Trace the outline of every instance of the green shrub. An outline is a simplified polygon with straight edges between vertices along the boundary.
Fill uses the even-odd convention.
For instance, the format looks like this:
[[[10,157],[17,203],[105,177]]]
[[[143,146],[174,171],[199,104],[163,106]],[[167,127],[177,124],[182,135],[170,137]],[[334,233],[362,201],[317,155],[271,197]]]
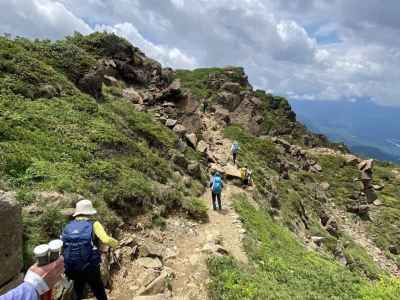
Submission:
[[[189,216],[195,219],[203,222],[207,222],[208,220],[208,207],[204,202],[204,201],[198,198],[192,197],[188,198],[185,198],[182,203],[182,206]]]

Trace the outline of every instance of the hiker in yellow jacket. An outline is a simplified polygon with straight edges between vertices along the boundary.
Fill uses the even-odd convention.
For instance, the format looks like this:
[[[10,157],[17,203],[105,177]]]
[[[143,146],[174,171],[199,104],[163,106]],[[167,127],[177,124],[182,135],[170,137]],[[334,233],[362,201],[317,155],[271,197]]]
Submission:
[[[90,200],[81,200],[76,205],[74,216],[75,219],[66,225],[63,232],[62,238],[64,245],[65,272],[68,278],[74,281],[74,291],[76,299],[82,299],[86,283],[89,284],[96,298],[100,300],[107,300],[107,296],[105,290],[101,277],[100,267],[101,259],[101,254],[99,248],[101,242],[114,248],[118,247],[118,241],[108,235],[105,231],[101,223],[92,219],[97,213]]]
[[[247,164],[245,167],[240,168],[240,174],[242,181],[242,183],[244,187],[248,186],[252,184],[251,173],[250,169],[249,171]]]

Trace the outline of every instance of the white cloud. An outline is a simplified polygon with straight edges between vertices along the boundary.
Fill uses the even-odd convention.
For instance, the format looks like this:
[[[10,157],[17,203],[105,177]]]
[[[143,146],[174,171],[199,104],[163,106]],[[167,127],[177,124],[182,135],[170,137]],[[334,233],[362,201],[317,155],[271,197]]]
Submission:
[[[193,68],[196,64],[196,60],[192,57],[185,54],[175,47],[171,48],[161,45],[157,45],[145,39],[134,26],[130,23],[121,23],[113,26],[103,25],[97,25],[95,28],[96,31],[103,31],[112,32],[118,35],[127,39],[134,45],[139,48],[146,53],[146,55],[159,61],[166,66],[172,66],[176,68]]]
[[[396,86],[400,79],[400,21],[398,17],[400,1],[389,1],[384,5],[378,0],[289,0],[162,0],[56,0],[0,0],[0,31],[31,37],[60,38],[76,30],[87,34],[92,28],[111,31],[127,38],[146,53],[164,64],[178,68],[192,68],[198,66],[244,65],[254,86],[292,97],[312,99],[331,100],[371,98],[380,103],[400,105],[400,89]]]
[[[11,1],[5,0],[0,0],[0,32],[9,33],[13,35],[19,35],[31,37],[50,38],[61,38],[72,33],[76,30],[86,34],[92,32],[91,28],[82,20],[66,9],[62,3],[57,1],[43,0],[15,0]]]

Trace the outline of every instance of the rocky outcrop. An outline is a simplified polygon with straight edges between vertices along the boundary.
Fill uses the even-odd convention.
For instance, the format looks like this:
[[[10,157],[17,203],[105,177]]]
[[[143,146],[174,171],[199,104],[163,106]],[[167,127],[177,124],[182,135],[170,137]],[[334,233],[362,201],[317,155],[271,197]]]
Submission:
[[[23,266],[22,257],[22,229],[21,209],[15,198],[14,194],[0,191],[0,262],[1,269],[0,276],[0,287],[16,279],[21,271]]]

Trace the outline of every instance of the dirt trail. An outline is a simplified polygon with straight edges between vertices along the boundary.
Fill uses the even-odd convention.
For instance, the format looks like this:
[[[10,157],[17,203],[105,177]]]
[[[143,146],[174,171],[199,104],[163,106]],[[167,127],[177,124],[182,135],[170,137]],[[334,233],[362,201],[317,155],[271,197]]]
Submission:
[[[212,254],[226,251],[241,263],[247,263],[248,261],[246,254],[243,249],[242,238],[245,233],[239,218],[233,207],[232,198],[235,194],[239,194],[244,192],[244,190],[225,181],[225,185],[222,194],[222,211],[215,211],[212,209],[211,194],[209,190],[202,196],[203,200],[207,203],[208,207],[209,222],[198,226],[195,234],[190,236],[184,235],[177,238],[176,243],[180,256],[179,261],[174,261],[168,266],[176,271],[176,276],[172,283],[172,289],[175,296],[171,299],[208,299],[207,294],[207,285],[209,282],[209,277],[207,267],[207,258]],[[203,123],[203,137],[208,146],[208,150],[217,160],[217,165],[222,166],[229,166],[236,169],[229,161],[231,141],[223,137],[221,125],[217,123],[213,116],[207,115],[203,115],[202,119]]]
[[[245,233],[239,218],[233,207],[232,199],[235,194],[248,192],[228,182],[224,182],[224,188],[222,192],[222,211],[216,211],[212,210],[211,195],[209,188],[202,197],[208,207],[209,223],[200,224],[180,217],[168,218],[165,231],[142,233],[143,236],[150,236],[150,240],[156,238],[170,254],[163,257],[163,268],[172,270],[173,275],[169,283],[171,292],[152,299],[201,300],[208,299],[208,285],[210,281],[207,266],[207,259],[213,255],[220,255],[229,254],[245,265],[248,260],[242,244],[242,239]],[[203,139],[208,145],[208,150],[216,160],[213,166],[229,168],[234,171],[238,171],[236,166],[229,162],[231,141],[223,137],[223,127],[214,119],[213,115],[202,115],[203,129]],[[137,278],[140,274],[140,267],[134,259],[133,261],[125,261],[122,269],[116,276],[113,290],[109,299],[134,299],[140,288]],[[146,283],[147,278],[139,280]]]

